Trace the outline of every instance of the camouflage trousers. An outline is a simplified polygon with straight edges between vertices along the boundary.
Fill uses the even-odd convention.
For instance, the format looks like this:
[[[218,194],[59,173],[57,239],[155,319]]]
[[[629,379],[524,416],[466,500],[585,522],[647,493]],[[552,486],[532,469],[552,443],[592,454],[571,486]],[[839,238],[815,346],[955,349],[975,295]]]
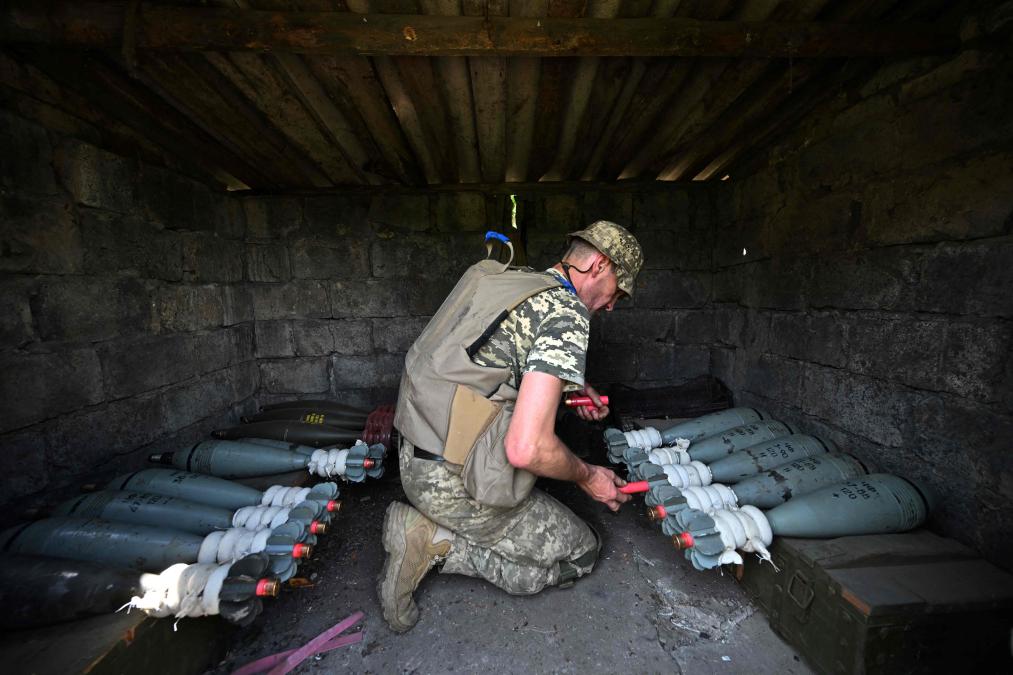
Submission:
[[[442,573],[459,574],[481,578],[512,594],[535,594],[548,585],[556,585],[590,572],[596,562],[599,545],[596,535],[589,526],[558,501],[535,488],[521,504],[511,508],[495,507],[479,503],[470,497],[453,465],[413,457],[414,445],[402,439],[399,457],[402,483],[409,501],[428,518],[454,532],[456,536],[449,554],[442,568]]]

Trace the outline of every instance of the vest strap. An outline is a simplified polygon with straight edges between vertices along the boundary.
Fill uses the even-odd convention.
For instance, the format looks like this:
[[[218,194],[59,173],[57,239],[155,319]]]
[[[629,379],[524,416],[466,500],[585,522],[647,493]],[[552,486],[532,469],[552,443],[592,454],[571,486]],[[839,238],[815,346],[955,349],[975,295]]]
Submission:
[[[502,272],[509,268],[513,261],[514,257],[514,249],[510,239],[505,235],[491,230],[486,232],[485,237],[485,243],[487,254],[486,259],[492,258],[493,241],[499,241],[509,250],[509,257],[503,268]]]

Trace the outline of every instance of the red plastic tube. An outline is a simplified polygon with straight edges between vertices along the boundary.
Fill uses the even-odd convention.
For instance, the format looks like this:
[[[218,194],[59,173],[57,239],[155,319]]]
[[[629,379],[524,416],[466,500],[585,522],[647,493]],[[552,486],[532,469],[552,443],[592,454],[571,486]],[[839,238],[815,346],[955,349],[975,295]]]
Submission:
[[[280,586],[277,579],[261,578],[257,583],[255,591],[255,595],[258,597],[275,597],[279,594]]]
[[[315,520],[310,523],[309,530],[311,534],[318,535],[322,535],[327,533],[327,526],[326,524],[316,520]]]
[[[664,506],[660,505],[649,507],[647,514],[649,519],[654,520],[662,520],[667,516],[667,512]]]
[[[297,543],[293,545],[292,558],[309,558],[312,554],[313,546],[301,543]]]
[[[638,482],[633,482],[619,488],[619,492],[626,494],[634,494],[647,492],[650,488],[648,481],[636,481]]]
[[[683,532],[672,535],[672,540],[676,549],[681,550],[692,548],[695,544],[693,536],[688,532]]]
[[[333,513],[340,510],[341,506],[341,502],[337,500],[329,500],[326,505],[326,510]]]
[[[595,407],[595,406],[590,396],[569,396],[563,401],[567,407]],[[609,405],[609,398],[606,394],[599,397],[603,405]]]

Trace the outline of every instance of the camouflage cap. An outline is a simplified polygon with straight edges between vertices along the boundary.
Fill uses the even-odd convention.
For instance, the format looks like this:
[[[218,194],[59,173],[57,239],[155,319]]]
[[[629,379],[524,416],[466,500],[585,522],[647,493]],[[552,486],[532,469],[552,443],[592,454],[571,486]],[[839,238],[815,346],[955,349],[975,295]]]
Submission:
[[[568,234],[569,239],[575,237],[586,241],[608,257],[614,264],[619,289],[632,298],[636,277],[643,263],[643,252],[635,237],[626,229],[620,225],[611,221],[599,220],[581,230]]]

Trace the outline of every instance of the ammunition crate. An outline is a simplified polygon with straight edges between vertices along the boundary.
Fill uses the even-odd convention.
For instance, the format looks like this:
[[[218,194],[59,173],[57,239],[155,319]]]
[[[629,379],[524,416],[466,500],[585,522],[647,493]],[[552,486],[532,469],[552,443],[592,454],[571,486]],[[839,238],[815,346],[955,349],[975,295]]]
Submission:
[[[1013,625],[1013,576],[976,557],[976,553],[956,542],[922,531],[907,534],[849,537],[827,540],[776,538],[770,549],[775,567],[750,555],[735,576],[768,616],[772,629],[801,653],[815,670],[822,673],[914,673],[939,672],[952,668],[988,668],[988,672],[1013,672],[1010,650]]]

